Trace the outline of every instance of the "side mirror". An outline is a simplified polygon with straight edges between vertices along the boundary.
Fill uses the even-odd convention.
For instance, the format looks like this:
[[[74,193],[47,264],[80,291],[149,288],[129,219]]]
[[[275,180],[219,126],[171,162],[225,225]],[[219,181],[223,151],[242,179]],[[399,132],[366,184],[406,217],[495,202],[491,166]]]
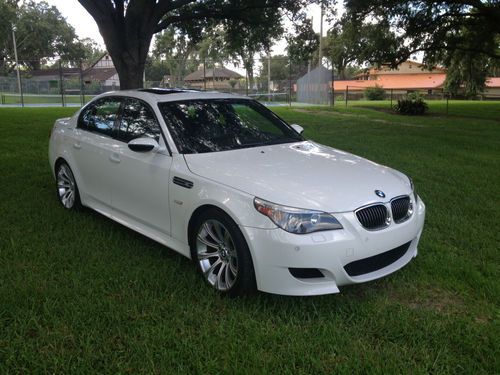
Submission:
[[[301,126],[297,124],[291,124],[291,126],[298,134],[302,134],[304,132],[304,128]]]
[[[142,138],[137,138],[130,141],[128,144],[129,149],[136,152],[154,152],[158,151],[160,147],[157,141],[154,139],[146,137],[140,137]]]

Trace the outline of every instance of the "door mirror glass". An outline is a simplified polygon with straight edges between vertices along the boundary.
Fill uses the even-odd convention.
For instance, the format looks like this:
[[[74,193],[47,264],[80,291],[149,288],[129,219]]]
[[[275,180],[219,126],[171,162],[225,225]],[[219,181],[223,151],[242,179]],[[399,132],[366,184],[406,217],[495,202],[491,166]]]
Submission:
[[[297,124],[292,124],[291,126],[298,134],[302,134],[304,130],[305,129],[301,126]]]
[[[158,151],[160,147],[158,143],[155,139],[146,137],[140,137],[142,138],[137,138],[130,141],[128,144],[129,149],[136,152],[154,152]]]

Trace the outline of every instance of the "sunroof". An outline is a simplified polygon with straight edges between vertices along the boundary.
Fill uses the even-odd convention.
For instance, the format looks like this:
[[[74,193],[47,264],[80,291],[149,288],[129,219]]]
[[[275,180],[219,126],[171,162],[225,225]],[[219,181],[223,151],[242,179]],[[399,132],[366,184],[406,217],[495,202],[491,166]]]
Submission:
[[[172,94],[186,92],[197,92],[200,90],[186,89],[181,89],[173,88],[175,89],[165,88],[151,88],[147,89],[140,89],[139,91],[145,92],[162,95]]]

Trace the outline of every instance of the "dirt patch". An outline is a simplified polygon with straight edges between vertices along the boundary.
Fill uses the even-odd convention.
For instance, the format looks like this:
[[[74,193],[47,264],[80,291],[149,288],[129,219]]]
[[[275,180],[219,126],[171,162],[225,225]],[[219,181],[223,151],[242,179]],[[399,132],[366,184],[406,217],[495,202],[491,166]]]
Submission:
[[[446,290],[435,288],[428,288],[424,290],[408,290],[402,291],[393,289],[393,290],[388,291],[388,298],[393,301],[404,305],[415,310],[429,310],[444,314],[448,314],[463,313],[466,308],[463,299],[458,295]]]
[[[347,117],[355,117],[367,119],[373,122],[381,123],[386,124],[392,124],[410,127],[414,127],[423,128],[428,126],[415,124],[410,124],[402,122],[388,120],[382,119],[374,119],[368,116],[358,114],[348,113],[335,112],[331,111],[324,111],[312,110],[300,108],[292,109],[298,112],[312,114],[328,115],[332,115]],[[387,110],[387,113],[395,115],[393,111]],[[359,108],[372,109],[376,108],[364,107],[357,107]]]
[[[351,117],[361,117],[357,114],[347,113],[342,113],[334,111],[315,110],[304,108],[294,108],[293,111],[304,113],[313,114],[328,115],[332,115],[332,114],[340,116]]]

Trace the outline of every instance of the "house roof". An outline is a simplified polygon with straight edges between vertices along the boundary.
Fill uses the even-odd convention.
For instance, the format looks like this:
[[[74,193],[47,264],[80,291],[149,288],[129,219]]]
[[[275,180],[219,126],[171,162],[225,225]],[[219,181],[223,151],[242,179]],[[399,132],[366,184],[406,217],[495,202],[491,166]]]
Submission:
[[[489,77],[491,78],[487,78],[486,83],[486,87],[491,88],[500,88],[500,77]]]
[[[211,69],[205,69],[205,76],[203,69],[198,70],[187,75],[184,79],[186,81],[201,81],[205,78],[224,78],[229,79],[233,78],[238,79],[243,77],[238,73],[223,67],[219,68]]]
[[[446,78],[446,74],[428,73],[430,74],[408,74],[386,75],[379,76],[377,79],[371,80],[356,80],[334,81],[334,90],[345,91],[347,86],[349,86],[349,91],[361,91],[368,87],[373,87],[377,85],[382,87],[385,89],[433,89],[442,87],[443,84]]]
[[[416,61],[411,60],[407,60],[398,65],[397,69],[392,68],[390,65],[383,65],[379,68],[373,67],[369,69],[368,73],[371,75],[397,74],[397,70],[404,65],[408,65],[410,69],[413,65],[416,69],[411,69],[414,71],[410,74],[429,74],[429,73],[433,74],[446,73],[446,69],[438,66],[431,69],[429,69],[423,64]]]
[[[115,68],[92,68],[84,72],[83,77],[84,75],[84,80],[99,81],[105,81],[118,73],[117,72]]]
[[[35,77],[52,76],[56,76],[60,74],[60,72],[59,68],[51,68],[47,69],[33,70],[30,74]],[[62,68],[61,70],[63,75],[74,75],[79,74],[79,68]]]

